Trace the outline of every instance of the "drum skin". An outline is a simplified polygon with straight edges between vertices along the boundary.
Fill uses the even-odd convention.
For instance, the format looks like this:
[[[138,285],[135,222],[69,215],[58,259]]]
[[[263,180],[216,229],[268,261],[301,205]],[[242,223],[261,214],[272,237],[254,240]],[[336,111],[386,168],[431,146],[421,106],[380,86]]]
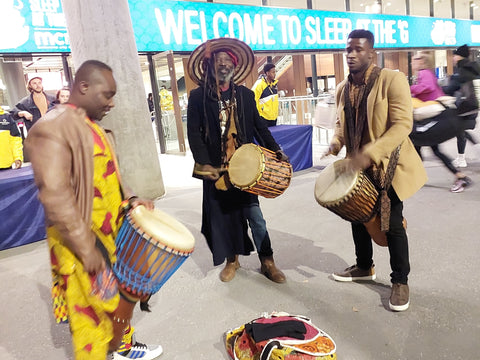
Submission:
[[[234,152],[229,162],[228,171],[230,182],[238,189],[268,198],[274,198],[282,194],[289,186],[293,170],[291,164],[285,161],[278,161],[275,153],[269,150],[254,144],[244,144]]]
[[[378,191],[364,172],[350,172],[346,170],[345,159],[336,161],[325,168],[318,177],[315,186],[315,198],[319,204],[348,221],[356,223],[367,223],[375,214],[378,196]]]
[[[185,226],[169,215],[157,209],[151,211],[142,206],[138,206],[130,211],[125,218],[116,240],[117,252],[117,260],[113,268],[121,286],[129,295],[140,297],[156,293],[194,250],[194,237]]]

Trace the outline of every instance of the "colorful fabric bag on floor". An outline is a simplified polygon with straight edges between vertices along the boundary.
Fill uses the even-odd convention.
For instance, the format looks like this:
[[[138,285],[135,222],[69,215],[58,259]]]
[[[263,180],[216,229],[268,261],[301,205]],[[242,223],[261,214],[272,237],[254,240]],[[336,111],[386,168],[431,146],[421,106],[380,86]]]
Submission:
[[[226,349],[231,358],[235,360],[326,360],[336,359],[336,345],[331,337],[313,324],[309,319],[303,316],[293,315],[282,312],[274,313],[263,316],[239,327],[226,332]]]

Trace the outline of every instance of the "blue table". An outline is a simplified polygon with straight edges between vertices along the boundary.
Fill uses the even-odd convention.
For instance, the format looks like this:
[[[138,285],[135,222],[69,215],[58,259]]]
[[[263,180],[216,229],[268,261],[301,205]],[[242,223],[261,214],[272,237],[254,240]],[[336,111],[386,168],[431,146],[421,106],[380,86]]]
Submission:
[[[313,129],[311,125],[280,125],[269,128],[273,136],[282,149],[289,157],[294,171],[297,171],[309,168],[313,166],[312,157],[312,131]]]
[[[33,174],[33,170],[29,165],[17,170],[0,170],[0,250],[11,248],[46,239],[45,220],[43,207],[37,198],[38,190],[34,183]]]

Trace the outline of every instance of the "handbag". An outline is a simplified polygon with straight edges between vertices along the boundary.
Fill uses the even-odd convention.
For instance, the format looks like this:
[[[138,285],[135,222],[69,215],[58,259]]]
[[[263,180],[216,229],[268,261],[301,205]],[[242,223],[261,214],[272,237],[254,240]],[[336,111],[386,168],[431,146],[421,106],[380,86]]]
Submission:
[[[275,312],[270,314],[266,314],[239,327],[226,332],[226,349],[230,357],[235,360],[274,360],[278,359],[291,360],[319,360],[336,359],[336,346],[332,338],[313,324],[307,317],[280,312]]]
[[[457,112],[459,116],[464,116],[472,114],[478,112],[479,106],[479,101],[476,95],[475,89],[473,81],[467,81],[461,85],[460,89],[456,91],[455,95],[456,99],[455,104],[457,108]]]

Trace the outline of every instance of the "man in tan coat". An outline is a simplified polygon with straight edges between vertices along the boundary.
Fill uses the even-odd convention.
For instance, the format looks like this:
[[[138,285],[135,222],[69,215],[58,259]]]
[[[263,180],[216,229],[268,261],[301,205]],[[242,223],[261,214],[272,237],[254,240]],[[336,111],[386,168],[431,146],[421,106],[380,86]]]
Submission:
[[[385,193],[385,203],[390,202],[390,213],[382,211],[383,219],[387,216],[385,223],[389,223],[386,233],[390,255],[392,290],[389,303],[390,310],[403,311],[409,308],[408,274],[410,270],[407,235],[403,223],[403,200],[411,196],[423,186],[427,179],[426,173],[421,161],[408,136],[411,131],[413,123],[409,85],[403,73],[379,68],[373,64],[374,54],[374,35],[368,30],[354,30],[349,35],[346,48],[348,65],[350,72],[348,78],[338,85],[336,93],[337,113],[337,122],[334,136],[327,154],[337,154],[345,144],[347,150],[348,166],[354,171],[365,170],[378,188],[383,187],[374,179],[382,179],[386,173],[390,159],[398,158],[391,185]],[[371,237],[363,223],[352,223],[352,230],[355,246],[356,264],[340,272],[332,274],[336,281],[349,281],[372,280],[376,278],[373,260],[373,250]]]

